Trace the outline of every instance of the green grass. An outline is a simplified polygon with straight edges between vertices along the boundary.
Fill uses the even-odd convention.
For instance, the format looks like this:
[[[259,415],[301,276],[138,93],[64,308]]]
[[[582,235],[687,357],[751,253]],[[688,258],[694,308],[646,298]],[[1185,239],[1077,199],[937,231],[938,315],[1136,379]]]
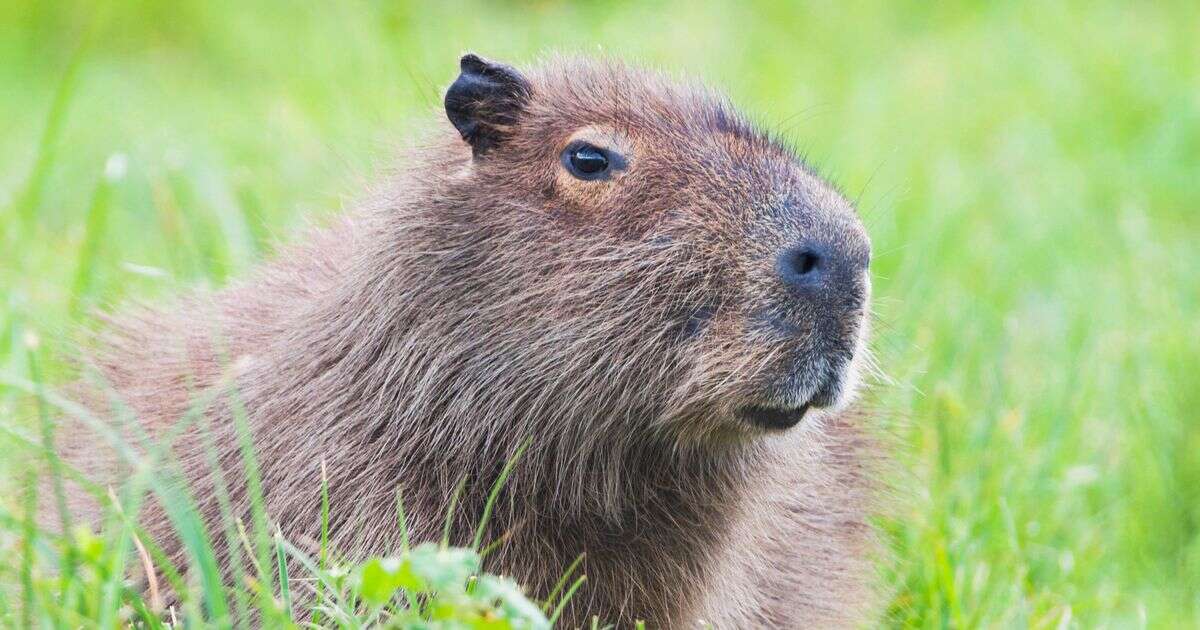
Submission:
[[[881,524],[896,558],[882,565],[894,624],[918,627],[1186,627],[1200,625],[1200,166],[1200,10],[1195,3],[826,3],[802,9],[785,2],[711,5],[676,2],[321,3],[202,1],[11,1],[0,4],[0,370],[4,382],[56,382],[71,327],[88,325],[94,308],[171,293],[181,285],[220,284],[253,264],[308,217],[333,214],[389,161],[395,145],[427,124],[445,124],[437,112],[440,88],[453,78],[458,54],[468,49],[519,63],[548,50],[608,53],[699,75],[727,90],[753,117],[781,131],[858,202],[875,245],[877,350],[896,384],[875,389],[880,419],[897,437],[896,507]],[[22,493],[7,492],[0,524],[4,591],[0,618],[20,626],[24,599],[41,588],[24,558],[38,552],[21,515]],[[115,615],[121,582],[87,569],[68,590],[103,584],[95,614]],[[22,486],[27,450],[0,436],[0,473]],[[29,396],[3,386],[0,413],[8,427]],[[247,536],[261,540],[268,575],[280,549],[271,535],[249,522]],[[130,543],[128,528],[115,527],[100,556]]]

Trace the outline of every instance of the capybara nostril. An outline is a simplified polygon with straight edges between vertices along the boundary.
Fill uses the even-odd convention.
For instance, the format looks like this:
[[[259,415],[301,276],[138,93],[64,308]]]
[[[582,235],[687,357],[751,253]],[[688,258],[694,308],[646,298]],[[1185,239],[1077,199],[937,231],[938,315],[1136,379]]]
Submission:
[[[821,282],[828,271],[828,257],[823,253],[822,248],[809,245],[803,245],[787,249],[780,254],[777,264],[777,270],[780,277],[790,288],[803,288],[817,285]]]

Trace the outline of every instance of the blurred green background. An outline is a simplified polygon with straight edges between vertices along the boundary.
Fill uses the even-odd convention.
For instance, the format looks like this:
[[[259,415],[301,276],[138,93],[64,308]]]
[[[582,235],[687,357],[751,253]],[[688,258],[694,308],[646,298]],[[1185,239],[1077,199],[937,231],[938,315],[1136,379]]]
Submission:
[[[89,323],[91,310],[200,283],[218,285],[260,259],[306,220],[339,211],[394,159],[397,147],[424,127],[447,124],[437,109],[461,51],[472,50],[520,65],[547,51],[607,54],[702,77],[728,91],[750,116],[787,137],[857,202],[874,240],[878,355],[895,383],[876,385],[873,400],[896,443],[895,508],[881,524],[895,559],[880,563],[893,623],[912,626],[1193,627],[1200,623],[1200,129],[1200,4],[1181,3],[864,3],[520,2],[460,3],[5,0],[0,11],[0,370],[19,380],[36,364],[56,375],[69,329]],[[0,415],[13,416],[18,396],[0,388]]]

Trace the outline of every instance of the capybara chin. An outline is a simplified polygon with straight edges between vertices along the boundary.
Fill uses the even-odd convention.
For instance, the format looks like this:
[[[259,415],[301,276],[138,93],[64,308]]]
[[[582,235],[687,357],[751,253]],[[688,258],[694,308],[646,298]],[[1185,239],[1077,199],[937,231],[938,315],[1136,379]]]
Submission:
[[[516,577],[534,597],[545,596],[580,553],[588,580],[569,606],[564,627],[580,626],[593,615],[623,628],[642,618],[652,627],[821,627],[853,625],[872,613],[871,439],[852,403],[866,335],[870,243],[852,205],[789,150],[746,122],[724,99],[705,89],[610,61],[553,59],[522,71],[468,54],[444,98],[446,120],[364,204],[334,225],[314,231],[245,280],[219,291],[190,293],[169,307],[132,309],[115,316],[90,353],[95,386],[79,388],[78,397],[98,416],[136,417],[134,436],[173,437],[172,451],[215,539],[221,539],[223,502],[249,524],[249,499],[238,426],[253,436],[268,517],[293,541],[320,539],[322,466],[330,499],[329,542],[335,556],[348,559],[398,551],[397,493],[403,500],[413,541],[440,539],[450,500],[466,476],[454,515],[452,543],[469,544],[491,488],[506,463],[524,447],[484,533],[500,546],[487,557],[487,570]],[[119,473],[102,441],[88,438],[64,447],[66,457],[100,477]],[[174,558],[185,556],[160,505],[148,501],[139,517],[150,537]],[[116,399],[130,412],[113,414]]]

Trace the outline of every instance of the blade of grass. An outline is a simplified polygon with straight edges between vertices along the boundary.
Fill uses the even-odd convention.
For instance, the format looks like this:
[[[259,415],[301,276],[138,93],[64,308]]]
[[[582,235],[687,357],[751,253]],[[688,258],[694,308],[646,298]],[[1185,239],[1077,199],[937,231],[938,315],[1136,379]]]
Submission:
[[[279,584],[279,589],[281,600],[283,604],[284,613],[290,620],[293,616],[291,591],[290,590],[289,578],[283,545],[283,537],[281,529],[277,528],[275,536],[275,546]]]
[[[455,490],[450,499],[447,510],[441,542],[443,550],[449,546],[450,535],[453,523],[453,519],[456,507],[461,495],[464,491],[467,480],[465,473],[457,485]]]
[[[400,532],[401,538],[400,542],[402,555],[408,555],[410,548],[409,534],[406,515],[403,505],[402,489],[398,487],[396,493],[396,505],[398,525]],[[407,603],[410,610],[419,610],[420,603],[415,594],[406,589],[402,589]]]
[[[323,458],[320,465],[321,479],[321,527],[318,566],[323,572],[327,569],[329,545],[329,520],[330,516],[327,465]],[[321,609],[319,605],[323,598],[324,592],[324,586],[323,582],[318,581],[315,590],[316,594],[314,600],[318,606],[313,607],[310,622],[315,627],[319,627],[321,622]]]
[[[548,612],[556,597],[585,558],[586,554],[581,553],[568,567],[560,577],[546,598],[543,607],[543,612]]]
[[[401,538],[401,552],[406,555],[410,549],[408,528],[406,515],[403,504],[402,488],[397,488],[396,495],[396,505],[398,526],[400,530]]]
[[[271,566],[272,549],[267,515],[262,487],[260,468],[254,450],[253,441],[246,411],[236,390],[231,390],[228,395],[246,479],[246,488],[250,501],[251,520],[254,528],[256,548],[261,567]],[[264,591],[273,592],[273,576],[269,572],[258,576],[264,583]]]
[[[145,572],[150,598],[151,608],[155,610],[163,610],[161,593],[158,582],[157,575],[154,565],[149,553],[135,532],[131,532],[132,540],[136,548],[139,559]],[[120,504],[114,495],[114,505],[119,508]]]
[[[132,533],[128,527],[111,527],[116,531],[115,540],[105,545],[105,551],[108,557],[99,608],[100,613],[98,627],[107,628],[117,626],[118,617],[125,573],[125,563],[128,556]],[[114,505],[120,505],[110,487],[109,492]],[[156,579],[148,575],[148,580]],[[115,514],[112,520],[116,520]]]
[[[258,560],[254,552],[253,547],[243,521],[239,517],[235,521],[236,527],[239,533],[239,539],[240,543],[244,548],[248,556],[248,560],[253,566],[255,570],[255,574],[261,574],[265,572],[265,568],[258,564]]]
[[[21,591],[22,611],[21,615],[22,627],[29,628],[34,628],[34,597],[33,568],[36,562],[33,547],[36,534],[35,513],[37,509],[37,489],[38,479],[35,471],[31,469],[26,476],[26,490],[24,500],[24,508],[21,544],[21,555],[22,559],[20,579],[21,583]]]
[[[505,544],[511,536],[512,530],[509,530],[504,532],[494,540],[488,543],[483,549],[478,552],[481,559],[488,557],[491,553]]]
[[[78,320],[86,298],[91,292],[94,282],[97,254],[107,225],[112,193],[112,181],[107,173],[95,187],[85,220],[85,229],[82,243],[78,253],[68,312],[71,320]]]
[[[563,597],[559,602],[549,620],[552,628],[564,611],[566,606],[575,593],[586,580],[586,575],[581,575],[571,586],[566,592]]]
[[[530,440],[526,440],[506,463],[493,485],[486,500],[483,512],[472,543],[472,549],[479,550],[486,527],[489,521],[496,501],[501,490],[524,451],[530,445]]]
[[[329,525],[330,511],[327,470],[325,459],[321,461],[321,532],[319,556],[320,566],[323,570],[327,567],[329,539]]]

